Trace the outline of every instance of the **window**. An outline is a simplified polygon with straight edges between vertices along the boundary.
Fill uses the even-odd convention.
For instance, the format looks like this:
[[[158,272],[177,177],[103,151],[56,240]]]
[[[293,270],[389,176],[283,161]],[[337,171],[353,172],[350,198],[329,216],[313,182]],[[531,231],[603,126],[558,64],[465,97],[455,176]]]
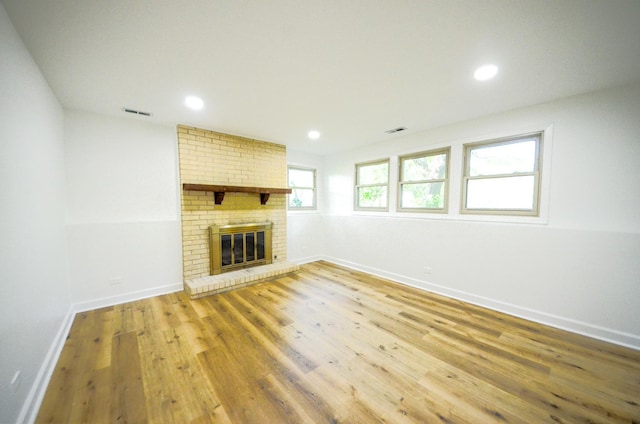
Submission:
[[[289,209],[306,210],[316,209],[316,173],[315,169],[290,166],[288,168],[288,187],[292,189],[292,193],[288,195],[288,205]]]
[[[355,208],[361,210],[388,210],[388,191],[389,169],[389,159],[379,161],[356,164],[356,185]]]
[[[462,212],[473,213],[506,214],[515,215],[539,215],[539,202],[542,138],[542,133],[535,133],[502,139],[464,145],[465,159],[463,185],[463,197]]]
[[[415,211],[446,212],[448,200],[448,166],[450,149],[446,148],[399,157],[399,208],[400,211]]]

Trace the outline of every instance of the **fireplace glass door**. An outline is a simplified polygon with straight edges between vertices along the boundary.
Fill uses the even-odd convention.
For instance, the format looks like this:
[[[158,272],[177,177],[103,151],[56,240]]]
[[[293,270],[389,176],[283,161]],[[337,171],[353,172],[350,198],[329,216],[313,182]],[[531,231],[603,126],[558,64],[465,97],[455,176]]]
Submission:
[[[212,275],[231,270],[256,265],[271,263],[271,223],[253,224],[232,225],[220,227],[214,226],[210,227],[211,269]]]

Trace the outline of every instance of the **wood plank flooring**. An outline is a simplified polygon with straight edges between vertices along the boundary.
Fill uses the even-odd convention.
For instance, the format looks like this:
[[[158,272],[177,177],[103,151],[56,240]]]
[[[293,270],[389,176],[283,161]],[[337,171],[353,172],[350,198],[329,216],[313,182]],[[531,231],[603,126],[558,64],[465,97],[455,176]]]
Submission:
[[[182,292],[83,313],[77,315],[39,411],[37,423],[501,423],[640,422],[640,352],[550,328],[443,297],[437,296],[324,262],[303,265],[299,272],[250,287],[192,301]]]

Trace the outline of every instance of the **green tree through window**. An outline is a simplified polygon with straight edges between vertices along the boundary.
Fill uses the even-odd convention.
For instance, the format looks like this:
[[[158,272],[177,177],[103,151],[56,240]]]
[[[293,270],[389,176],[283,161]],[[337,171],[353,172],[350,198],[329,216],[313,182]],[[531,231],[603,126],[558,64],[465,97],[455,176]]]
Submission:
[[[449,148],[419,153],[400,157],[399,210],[446,211],[446,197],[447,189]]]
[[[316,209],[316,184],[315,169],[290,166],[288,168],[288,187],[292,189],[292,191],[288,198],[288,203],[289,209]]]
[[[371,209],[386,210],[388,207],[388,190],[389,168],[389,159],[367,163],[356,164],[356,209]]]

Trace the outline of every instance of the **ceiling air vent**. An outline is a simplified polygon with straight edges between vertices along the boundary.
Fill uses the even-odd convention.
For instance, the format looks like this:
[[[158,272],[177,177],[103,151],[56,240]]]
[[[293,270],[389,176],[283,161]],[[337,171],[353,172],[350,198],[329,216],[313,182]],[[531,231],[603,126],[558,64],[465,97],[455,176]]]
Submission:
[[[123,108],[122,110],[125,112],[149,117],[152,116],[152,113],[141,111],[136,110],[128,108]]]
[[[399,132],[404,131],[408,128],[404,127],[399,127],[397,128],[396,128],[385,131],[388,134],[393,134]]]

